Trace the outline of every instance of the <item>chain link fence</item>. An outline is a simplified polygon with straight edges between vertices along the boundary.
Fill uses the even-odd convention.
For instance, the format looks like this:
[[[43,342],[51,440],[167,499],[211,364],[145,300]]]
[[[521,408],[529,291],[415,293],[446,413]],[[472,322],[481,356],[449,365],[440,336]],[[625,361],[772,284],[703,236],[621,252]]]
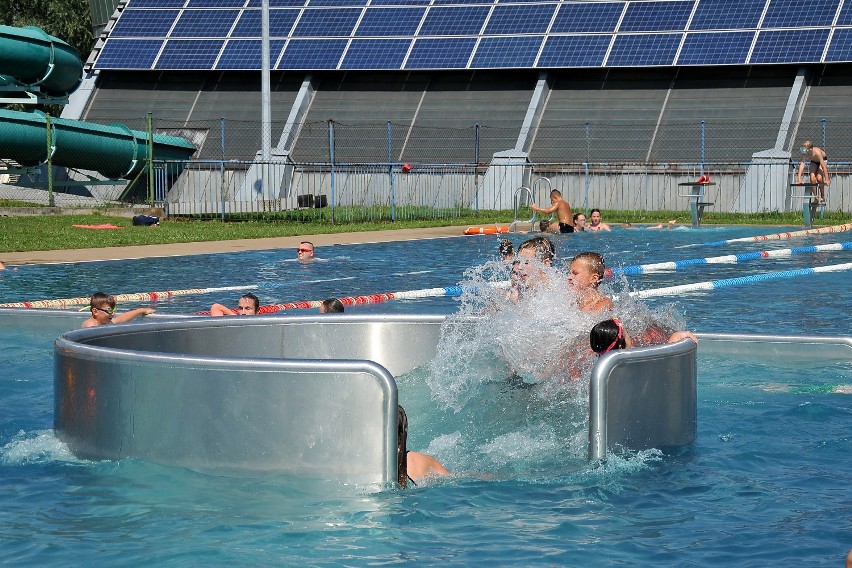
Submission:
[[[0,121],[0,198],[14,202],[84,207],[118,203],[167,206],[169,214],[225,219],[327,218],[332,221],[431,218],[450,219],[485,210],[515,211],[515,190],[545,176],[577,205],[623,210],[682,210],[687,202],[678,196],[678,185],[709,171],[718,181],[717,211],[793,210],[790,200],[776,197],[789,194],[790,175],[798,160],[798,142],[808,138],[828,152],[833,176],[827,203],[831,210],[850,211],[850,198],[846,186],[850,166],[840,158],[852,156],[852,132],[843,122],[812,121],[789,124],[787,141],[795,141],[792,161],[784,162],[785,174],[764,175],[764,180],[752,180],[763,163],[751,155],[774,148],[780,128],[773,124],[712,121],[655,124],[590,122],[541,127],[521,139],[530,140],[530,149],[521,166],[491,163],[495,153],[515,149],[519,136],[518,130],[477,125],[462,128],[420,127],[394,123],[348,124],[326,121],[294,125],[273,122],[273,158],[266,162],[259,158],[261,125],[258,121],[221,120],[191,123],[154,119],[150,126],[144,118],[125,122],[125,129],[186,138],[198,149],[190,160],[166,160],[154,150],[154,168],[149,165],[144,138],[129,159],[112,164],[111,152],[66,144],[67,135],[24,136],[8,123]],[[42,164],[50,147],[65,167],[48,169]],[[104,136],[102,143],[110,149],[117,143]],[[278,152],[275,147],[290,148],[289,152]],[[547,195],[536,198],[547,203]]]

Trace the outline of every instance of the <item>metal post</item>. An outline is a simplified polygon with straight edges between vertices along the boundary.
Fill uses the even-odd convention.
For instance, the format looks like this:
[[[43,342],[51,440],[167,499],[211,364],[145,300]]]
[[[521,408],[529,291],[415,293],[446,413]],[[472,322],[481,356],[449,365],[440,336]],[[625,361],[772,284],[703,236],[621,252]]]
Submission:
[[[388,158],[388,170],[391,194],[391,220],[396,221],[395,212],[395,188],[392,159],[392,130],[391,121],[387,121],[387,136]]]
[[[271,150],[271,119],[270,54],[270,27],[269,0],[262,0],[261,6],[262,10],[261,15],[262,51],[261,55],[262,83],[261,95],[262,117],[262,158],[264,163],[262,169],[262,187],[264,196],[271,180],[270,172]]]
[[[335,224],[335,208],[336,198],[335,200],[336,193],[335,189],[334,142],[334,134],[333,121],[328,119],[329,137],[329,147],[330,169],[331,201],[331,223]]]
[[[220,189],[221,201],[221,220],[225,222],[225,189],[226,185],[225,178],[225,172],[224,163],[226,154],[225,145],[225,118],[220,116],[220,135],[221,153],[220,169],[221,185]]]
[[[51,118],[49,114],[45,113],[46,129],[47,172],[48,188],[49,200],[48,204],[51,208],[55,206],[55,197],[53,191],[52,159],[53,150],[52,127]]]
[[[826,148],[826,143],[827,139],[826,134],[826,120],[824,117],[821,121],[822,131],[822,149],[825,150]]]
[[[154,204],[154,187],[155,183],[154,170],[153,134],[153,115],[151,111],[146,114],[146,119],[148,134],[148,175],[149,197],[149,204],[152,208]]]
[[[704,175],[705,150],[705,121],[703,120],[701,121],[700,144],[700,154],[701,158],[700,165],[700,175]]]
[[[587,121],[584,126],[584,134],[586,145],[586,160],[584,164],[585,176],[585,201],[584,206],[585,214],[589,216],[589,191],[590,183],[589,172],[590,150],[590,126]]]
[[[476,176],[476,172],[479,165],[480,149],[480,125],[478,122],[475,126],[475,139],[474,174]],[[475,211],[479,214],[479,194],[477,190],[475,193]]]

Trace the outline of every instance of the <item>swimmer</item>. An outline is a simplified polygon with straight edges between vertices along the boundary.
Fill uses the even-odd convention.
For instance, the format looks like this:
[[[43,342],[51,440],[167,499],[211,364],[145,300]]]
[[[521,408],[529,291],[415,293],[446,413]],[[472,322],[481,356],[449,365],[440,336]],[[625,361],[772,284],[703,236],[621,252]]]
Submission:
[[[398,404],[398,442],[397,451],[398,483],[403,488],[407,487],[409,481],[416,486],[427,478],[439,476],[450,476],[449,471],[436,459],[426,454],[407,450],[408,419],[405,411],[402,406]]]
[[[825,203],[825,187],[831,185],[827,164],[827,155],[825,151],[818,147],[814,146],[810,140],[806,140],[801,144],[800,151],[803,157],[798,169],[796,179],[796,183],[802,184],[802,175],[809,160],[809,182],[817,185],[814,204]]]
[[[6,268],[2,262],[0,262],[0,270],[6,270]]]
[[[511,241],[505,238],[500,238],[498,245],[498,250],[501,257],[504,262],[512,262],[514,258],[514,247]]]
[[[644,228],[648,229],[669,229],[673,228],[677,224],[677,220],[670,220],[665,224],[660,223],[654,226],[650,226]]]
[[[598,288],[605,275],[605,266],[603,257],[599,254],[594,252],[583,252],[573,258],[569,267],[569,283],[572,290],[576,293],[578,308],[584,312],[597,312],[612,309],[614,305],[611,299],[600,292]]]
[[[310,261],[314,259],[314,247],[313,243],[306,241],[302,241],[297,250],[297,259],[302,262],[306,262]]]
[[[619,318],[613,318],[599,322],[593,327],[590,333],[589,340],[591,348],[597,354],[602,355],[616,349],[622,349],[634,347],[634,342],[628,334]],[[696,336],[688,331],[678,331],[669,336],[667,343],[674,343],[684,339],[690,339],[697,344],[698,340]]]
[[[257,315],[259,308],[259,299],[254,295],[250,293],[244,295],[239,299],[237,308],[234,310],[218,303],[211,305],[210,315],[214,317],[240,315],[240,316]]]
[[[584,213],[575,213],[573,216],[574,226],[575,232],[585,231],[586,227],[586,217]]]
[[[596,208],[591,210],[591,222],[586,228],[587,230],[594,231],[611,231],[610,226],[606,223],[601,222],[601,213],[599,209]]]
[[[138,308],[119,315],[115,315],[116,303],[115,297],[101,292],[97,292],[91,296],[88,309],[91,311],[91,317],[85,320],[82,325],[83,328],[93,327],[113,323],[121,323],[129,321],[141,316],[152,314],[156,310],[149,308]]]
[[[558,223],[552,223],[546,219],[542,219],[539,223],[539,232],[545,233],[550,232],[558,232]]]
[[[339,299],[335,298],[330,298],[321,302],[319,309],[319,313],[343,313],[345,309],[343,303]]]
[[[573,216],[568,202],[562,198],[562,193],[558,190],[552,190],[550,194],[551,206],[547,208],[541,208],[534,203],[530,205],[531,210],[544,214],[548,214],[556,213],[558,221],[558,233],[574,233]]]
[[[506,295],[507,299],[517,302],[526,291],[547,281],[547,275],[540,267],[536,267],[533,263],[537,262],[546,267],[551,267],[555,254],[555,248],[551,240],[545,237],[539,236],[526,240],[518,246],[517,259],[512,263],[511,280],[512,286]]]

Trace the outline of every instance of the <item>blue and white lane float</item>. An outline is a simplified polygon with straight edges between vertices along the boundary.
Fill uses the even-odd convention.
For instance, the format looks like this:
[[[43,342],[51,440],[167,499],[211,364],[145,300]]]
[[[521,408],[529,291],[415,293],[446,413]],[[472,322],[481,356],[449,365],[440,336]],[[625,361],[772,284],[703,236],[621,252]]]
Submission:
[[[852,270],[852,263],[841,264],[758,274],[734,278],[703,282],[639,291],[630,292],[630,296],[642,299],[663,296],[672,296],[695,291],[705,291],[772,280],[792,278],[817,274]]]
[[[794,254],[833,251],[852,250],[852,242],[845,242],[822,245],[816,245],[774,250],[744,253],[729,255],[646,264],[613,268],[606,270],[607,275],[635,275],[677,270],[697,265],[712,264],[733,264],[746,261],[769,258],[788,258]]]
[[[694,243],[676,246],[673,248],[685,248],[699,246],[719,246],[731,243],[744,242],[758,242],[770,240],[778,240],[802,236],[831,233],[848,231],[852,230],[852,223],[823,227],[815,229],[810,229],[798,231],[772,234],[709,242],[705,243]]]

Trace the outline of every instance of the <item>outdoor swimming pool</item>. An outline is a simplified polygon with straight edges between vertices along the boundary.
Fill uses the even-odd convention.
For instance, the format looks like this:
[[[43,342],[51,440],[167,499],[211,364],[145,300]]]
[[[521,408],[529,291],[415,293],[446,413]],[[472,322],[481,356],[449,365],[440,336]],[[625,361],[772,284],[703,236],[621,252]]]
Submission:
[[[379,491],[288,477],[234,478],[214,476],[132,460],[93,463],[75,459],[53,436],[52,332],[2,325],[0,337],[0,523],[5,561],[19,566],[51,563],[301,565],[447,564],[544,565],[637,564],[645,565],[838,566],[852,545],[852,495],[847,478],[852,422],[852,395],[842,393],[852,382],[851,362],[731,360],[699,354],[699,418],[697,443],[677,453],[651,451],[611,458],[604,464],[586,464],[581,412],[578,405],[550,399],[535,389],[510,389],[497,382],[481,384],[457,410],[435,401],[435,378],[422,369],[399,379],[399,392],[411,422],[410,447],[437,455],[457,476],[447,481],[408,490]],[[99,289],[114,293],[261,284],[256,293],[264,304],[456,285],[468,268],[496,258],[496,237],[463,237],[422,241],[317,248],[317,254],[329,262],[293,263],[294,250],[34,267],[0,273],[0,302],[83,296]],[[672,304],[693,331],[848,335],[852,298],[848,271],[775,280],[646,301],[655,310]],[[705,228],[667,231],[617,230],[610,234],[554,235],[560,259],[588,249],[603,252],[610,267],[847,241],[848,233],[719,246],[682,246],[777,232],[776,228]],[[852,261],[852,251],[810,253],[724,265],[702,265],[674,272],[627,277],[630,287],[644,289]],[[459,305],[455,299],[443,297],[346,308],[351,312],[453,313]],[[209,308],[212,302],[234,303],[241,291],[177,297],[157,305],[158,312],[185,313]],[[509,236],[517,245],[524,236]]]

